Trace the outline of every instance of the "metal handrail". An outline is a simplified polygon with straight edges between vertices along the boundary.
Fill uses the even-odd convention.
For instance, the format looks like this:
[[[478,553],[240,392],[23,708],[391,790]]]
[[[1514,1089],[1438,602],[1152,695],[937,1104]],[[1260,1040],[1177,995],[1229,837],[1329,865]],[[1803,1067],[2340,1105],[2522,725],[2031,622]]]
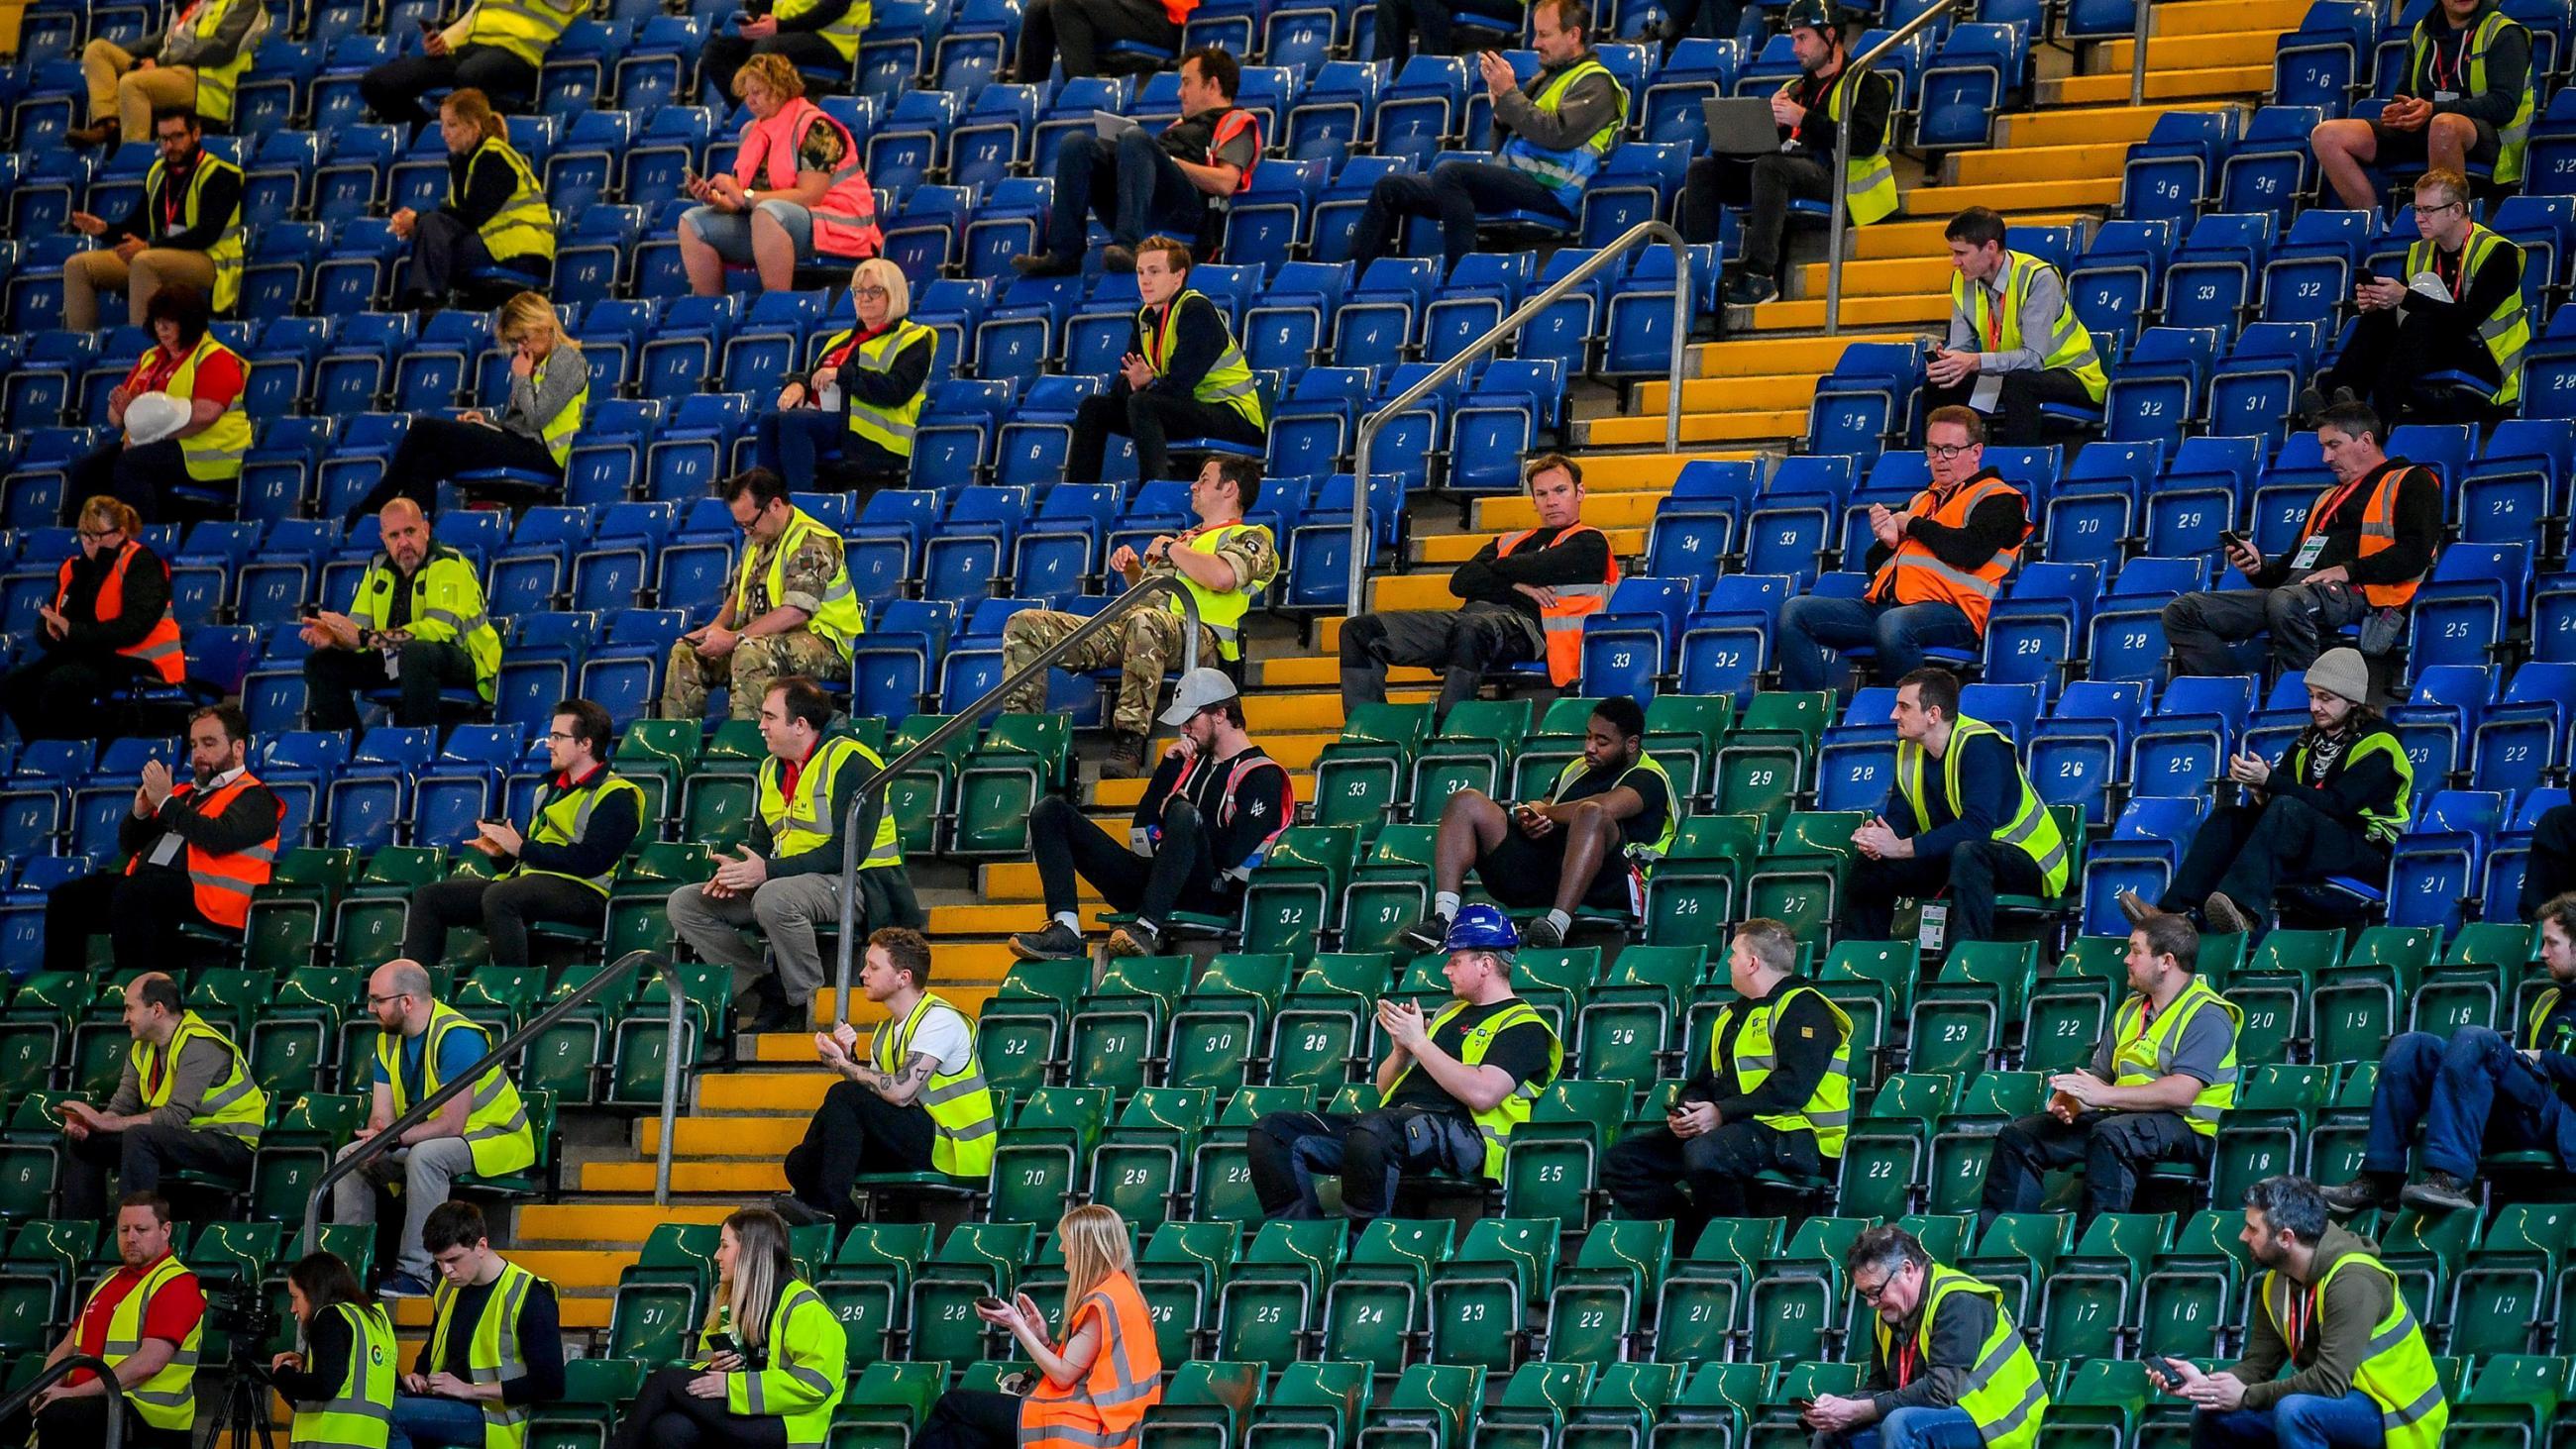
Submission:
[[[2151,0],[2135,0],[2133,29],[2134,33],[2130,102],[2132,107],[2142,106],[2144,102]]]
[[[113,1370],[102,1358],[76,1353],[46,1367],[32,1380],[13,1393],[0,1400],[0,1422],[6,1422],[43,1390],[72,1371],[87,1369],[111,1387],[102,1395],[107,1404],[105,1437],[101,1449],[122,1449],[126,1411],[125,1396],[116,1382]]]
[[[850,1020],[849,999],[857,951],[858,876],[868,848],[860,842],[873,842],[882,814],[885,790],[900,776],[1033,678],[1041,678],[1057,659],[1158,597],[1168,595],[1179,604],[1183,616],[1184,674],[1199,666],[1200,615],[1194,598],[1176,575],[1158,575],[1139,582],[934,729],[857,785],[844,825],[844,858],[839,880],[834,1016],[836,1023]]]
[[[1845,179],[1848,175],[1853,128],[1846,124],[1837,126],[1834,163],[1829,176],[1830,209],[1829,214],[1827,292],[1823,331],[1829,336],[1838,333],[1847,215]],[[1851,77],[1846,120],[1858,111],[1858,82],[1882,55],[1954,10],[1959,0],[1939,0],[1857,58],[1847,61],[1835,84],[1843,84],[1843,77]],[[1880,148],[1883,155],[1893,151],[1893,116]]]
[[[1371,530],[1370,452],[1376,434],[1389,422],[1472,363],[1493,350],[1555,302],[1642,242],[1659,240],[1673,246],[1676,262],[1673,324],[1668,375],[1666,452],[1678,452],[1680,441],[1682,366],[1691,326],[1690,251],[1680,234],[1667,223],[1650,219],[1632,227],[1564,277],[1546,287],[1399,396],[1359,422],[1353,462],[1355,485],[1350,533],[1347,607],[1354,615],[1363,608],[1366,571],[1374,551]]]
[[[656,1171],[655,1204],[668,1206],[678,1092],[685,999],[676,964],[666,956],[637,949],[619,958],[612,966],[565,994],[505,1039],[489,1048],[473,1065],[421,1099],[354,1150],[335,1159],[318,1180],[308,1199],[299,1251],[311,1254],[317,1247],[321,1205],[339,1180],[399,1146],[401,1133],[420,1122],[578,1008],[586,1004],[633,965],[650,965],[664,982],[668,996],[668,1039],[665,1052],[662,1116]]]

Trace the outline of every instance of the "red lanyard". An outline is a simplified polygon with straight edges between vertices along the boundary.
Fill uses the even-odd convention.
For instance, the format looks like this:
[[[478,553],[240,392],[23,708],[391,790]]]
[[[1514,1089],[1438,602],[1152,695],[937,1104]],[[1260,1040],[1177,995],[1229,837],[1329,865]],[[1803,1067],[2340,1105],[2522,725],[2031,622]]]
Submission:
[[[1174,322],[1179,304],[1177,297],[1166,305],[1156,323],[1151,342],[1152,351],[1148,359],[1153,365],[1156,372],[1160,373],[1169,354],[1167,344],[1168,334]]]
[[[162,204],[165,219],[163,233],[165,238],[178,231],[183,204],[180,179],[166,172]]]
[[[2002,352],[2002,298],[1994,289],[1988,289],[1986,297],[1988,352]]]
[[[1916,1343],[1910,1337],[1900,1345],[1895,1369],[1896,1386],[1900,1389],[1905,1388],[1914,1376],[1918,1351]]]
[[[158,1095],[162,1078],[167,1066],[168,1053],[165,1047],[148,1052],[148,1072],[144,1086],[145,1099],[149,1101]]]
[[[2431,261],[2436,277],[2440,279],[2455,301],[2465,301],[2462,285],[2465,280],[2467,249],[2465,244],[2453,260],[2453,267],[2446,275],[2443,254],[2437,246],[2432,250]]]
[[[2443,49],[2437,42],[2433,49],[2429,65],[2434,88],[2438,91],[2457,91],[2461,73],[2465,65],[2469,36],[2461,35],[2459,45],[2451,52],[2451,69],[2447,80],[2443,73]]]
[[[2289,1295],[2289,1319],[2283,1325],[2283,1335],[2290,1359],[2295,1363],[2298,1357],[2301,1341],[2318,1311],[2316,1290],[2312,1288],[2303,1297],[2293,1288]]]
[[[2326,527],[2328,520],[2334,517],[2355,492],[2372,475],[2366,474],[2341,487],[2324,505],[2314,513],[2302,533],[2303,538]]]

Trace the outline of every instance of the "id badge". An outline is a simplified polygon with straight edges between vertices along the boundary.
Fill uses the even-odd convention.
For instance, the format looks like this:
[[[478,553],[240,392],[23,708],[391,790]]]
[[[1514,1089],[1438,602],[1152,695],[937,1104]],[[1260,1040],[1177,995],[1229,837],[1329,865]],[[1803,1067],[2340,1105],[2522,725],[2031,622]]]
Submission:
[[[1948,914],[1948,903],[1939,901],[1924,901],[1919,906],[1918,947],[1923,952],[1937,953],[1944,949]]]
[[[2457,102],[2460,98],[2460,93],[2448,90],[2436,90],[2431,99],[2436,103],[2450,103]]]
[[[2321,534],[2311,536],[2303,542],[2291,565],[2291,572],[2300,573],[2314,568],[2324,548],[2325,537]]]

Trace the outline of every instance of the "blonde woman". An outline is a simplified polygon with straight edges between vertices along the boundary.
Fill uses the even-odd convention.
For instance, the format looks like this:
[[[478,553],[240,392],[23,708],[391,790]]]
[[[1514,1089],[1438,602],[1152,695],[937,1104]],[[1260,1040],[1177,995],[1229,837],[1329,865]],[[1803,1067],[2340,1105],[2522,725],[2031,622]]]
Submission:
[[[986,1323],[1008,1330],[1035,1363],[1040,1379],[1026,1397],[960,1389],[942,1394],[911,1449],[1134,1449],[1144,1413],[1161,1400],[1160,1362],[1152,1320],[1135,1283],[1129,1229],[1118,1213],[1105,1205],[1091,1204],[1072,1209],[1057,1224],[1067,1266],[1063,1341],[1050,1343],[1039,1306],[1025,1293],[1000,1306],[976,1308]]]
[[[506,125],[481,91],[466,87],[449,94],[440,104],[440,132],[449,154],[450,182],[445,202],[425,214],[403,207],[389,217],[391,231],[411,243],[411,263],[400,304],[407,310],[439,310],[459,286],[506,291],[547,285],[555,252],[555,219],[532,165],[509,144]]]
[[[474,408],[452,420],[415,415],[378,486],[345,516],[349,526],[398,497],[410,499],[425,513],[433,513],[438,485],[461,472],[502,469],[549,479],[559,489],[571,446],[585,415],[589,385],[588,365],[577,344],[562,334],[554,307],[539,293],[523,290],[500,308],[497,332],[502,345],[513,350],[508,398],[498,415]]]
[[[936,346],[931,329],[909,321],[909,285],[902,271],[889,261],[873,257],[853,269],[849,293],[858,322],[823,339],[810,374],[787,382],[778,394],[776,410],[757,420],[756,463],[779,474],[794,491],[813,490],[819,461],[834,458],[855,486],[867,490],[906,479],[913,447],[913,429],[923,406]]]
[[[883,241],[856,140],[844,126],[805,97],[805,79],[785,56],[753,55],[733,76],[732,91],[750,113],[731,172],[687,179],[685,191],[700,204],[683,214],[677,233],[684,266],[696,295],[720,295],[727,266],[756,268],[762,290],[792,289],[796,266],[823,258],[857,259],[876,255]]]
[[[138,682],[180,683],[184,678],[181,633],[169,610],[171,595],[169,566],[137,538],[143,526],[134,508],[113,496],[89,496],[76,517],[78,552],[59,566],[54,599],[37,610],[37,656],[0,679],[0,704],[23,738],[102,738],[113,731],[93,712],[110,691]]]
[[[843,1326],[799,1274],[788,1246],[787,1227],[777,1215],[763,1208],[738,1211],[725,1220],[720,1231],[715,1312],[702,1335],[698,1364],[660,1369],[647,1379],[612,1443],[612,1449],[782,1449],[823,1444],[844,1387],[847,1345]]]

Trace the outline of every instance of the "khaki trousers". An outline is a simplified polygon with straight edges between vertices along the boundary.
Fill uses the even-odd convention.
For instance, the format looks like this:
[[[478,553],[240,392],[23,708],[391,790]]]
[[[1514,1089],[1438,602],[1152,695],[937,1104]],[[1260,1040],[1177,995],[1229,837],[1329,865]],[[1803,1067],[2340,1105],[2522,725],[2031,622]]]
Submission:
[[[149,140],[152,135],[152,114],[156,107],[195,107],[198,86],[193,67],[155,65],[149,69],[137,69],[135,58],[111,41],[91,40],[81,54],[90,102],[90,122],[95,125],[114,116],[120,123],[122,141]]]
[[[178,282],[201,289],[211,304],[216,278],[215,266],[204,253],[167,248],[145,248],[129,262],[107,248],[78,253],[64,264],[63,326],[86,331],[98,328],[98,292],[125,292],[130,324],[144,326],[148,304],[162,286]]]

